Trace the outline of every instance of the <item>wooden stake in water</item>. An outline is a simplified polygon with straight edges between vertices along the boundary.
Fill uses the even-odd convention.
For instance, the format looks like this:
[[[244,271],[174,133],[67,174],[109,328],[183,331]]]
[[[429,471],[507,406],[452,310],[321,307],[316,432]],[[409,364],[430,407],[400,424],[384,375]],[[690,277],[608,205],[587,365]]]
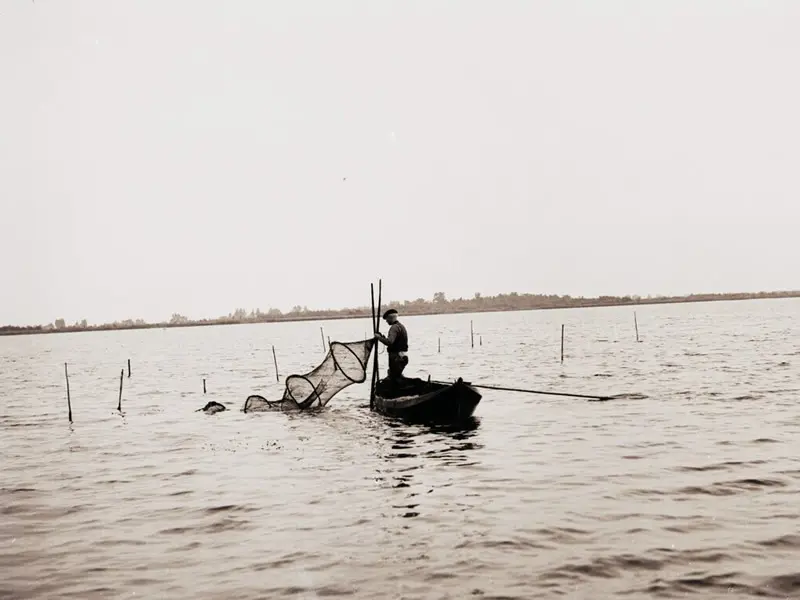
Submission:
[[[70,423],[73,423],[71,407],[70,388],[69,385],[68,370],[67,363],[65,363],[65,371],[66,385],[68,405],[68,418]]]
[[[203,393],[206,394],[206,380],[204,377],[203,382]]]
[[[276,382],[280,381],[279,377],[277,359],[274,345],[273,344],[272,348],[276,377]]]
[[[636,335],[636,341],[639,342],[640,342],[638,331],[638,324],[635,310],[634,312],[634,319]]]
[[[131,376],[131,363],[130,359],[127,359],[128,374],[128,378],[132,377]]]
[[[564,324],[562,324],[561,331],[561,362],[563,365],[564,357]]]
[[[121,412],[121,403],[122,399],[123,387],[124,369],[121,369],[120,380],[119,396],[118,403],[118,411]]]
[[[438,341],[438,351],[440,354],[441,350],[441,339],[439,336]]]
[[[473,322],[471,319],[470,324],[470,329],[471,343],[471,347],[474,348],[474,335],[473,326]]]
[[[479,345],[482,346],[482,336],[480,336],[479,339]]]
[[[322,341],[322,345],[324,352],[326,349],[325,338],[324,334],[323,327],[320,327],[321,337]]]

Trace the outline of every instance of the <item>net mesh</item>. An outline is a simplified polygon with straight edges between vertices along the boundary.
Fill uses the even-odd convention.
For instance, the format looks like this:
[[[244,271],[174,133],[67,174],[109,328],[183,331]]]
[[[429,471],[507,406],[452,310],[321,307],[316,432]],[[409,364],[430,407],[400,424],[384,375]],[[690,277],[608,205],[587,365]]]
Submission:
[[[292,401],[302,408],[309,408],[313,406],[325,406],[334,395],[351,384],[364,382],[366,378],[368,360],[375,343],[374,339],[355,342],[331,342],[329,350],[321,364],[307,374],[301,375],[292,375],[287,378],[283,401]]]
[[[299,409],[303,410],[311,408],[325,406],[338,392],[355,383],[363,383],[366,379],[368,359],[375,343],[374,339],[352,342],[331,342],[330,347],[323,361],[313,370],[305,374],[295,374],[287,377],[283,397],[276,401],[270,401],[259,395],[252,395],[247,398],[243,412],[252,412],[279,409],[286,410]]]
[[[248,396],[246,400],[243,409],[244,413],[251,412],[258,412],[274,410],[290,410],[297,407],[286,403],[281,400],[275,401],[271,401],[260,395],[256,394]]]

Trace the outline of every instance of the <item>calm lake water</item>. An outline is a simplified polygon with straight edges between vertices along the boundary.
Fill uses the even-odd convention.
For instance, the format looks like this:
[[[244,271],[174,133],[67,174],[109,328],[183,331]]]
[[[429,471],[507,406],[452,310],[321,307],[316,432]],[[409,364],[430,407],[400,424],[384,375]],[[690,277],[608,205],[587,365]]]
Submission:
[[[769,300],[637,307],[641,343],[636,343],[631,307],[405,318],[413,352],[407,374],[538,389],[618,396],[609,402],[486,391],[472,425],[453,432],[398,424],[368,411],[369,384],[350,386],[318,414],[241,413],[249,393],[279,398],[270,346],[276,347],[281,375],[310,370],[324,358],[319,326],[336,341],[358,341],[370,328],[368,320],[68,334],[0,338],[0,598],[501,598],[800,597],[800,300]],[[132,378],[124,380],[123,417],[116,412],[120,370],[132,359]],[[63,364],[69,362],[74,424],[68,424]],[[212,398],[233,409],[213,416],[195,411]],[[565,362],[560,364],[560,324],[566,324]],[[470,318],[475,322],[475,348],[470,347]]]

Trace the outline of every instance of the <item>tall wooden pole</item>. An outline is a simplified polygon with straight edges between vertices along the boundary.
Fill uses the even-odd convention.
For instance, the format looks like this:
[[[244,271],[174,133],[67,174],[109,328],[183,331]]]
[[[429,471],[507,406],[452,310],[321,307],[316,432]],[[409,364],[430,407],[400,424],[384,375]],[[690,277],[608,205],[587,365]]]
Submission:
[[[380,328],[381,309],[382,301],[382,281],[383,280],[379,279],[378,294],[378,303],[376,313],[376,332],[378,332]]]
[[[374,334],[376,331],[375,305],[374,284],[371,283],[371,314],[373,330],[373,340],[374,340],[373,347],[375,355],[373,363],[373,369],[371,381],[370,402],[370,411],[374,410],[374,403],[376,382],[377,366],[378,341],[374,339]]]
[[[377,334],[380,330],[380,325],[382,301],[382,280],[379,278],[378,293],[378,303],[376,308],[375,321],[375,331]],[[374,363],[376,374],[376,388],[380,378],[379,354],[377,346],[374,359]]]
[[[375,328],[376,332],[380,332],[380,326],[382,303],[382,281],[383,280],[379,279],[378,292],[378,302],[375,319],[376,323]],[[377,351],[375,357],[375,362],[376,366],[379,366],[379,356]]]
[[[68,405],[68,418],[70,423],[74,422],[73,421],[72,416],[71,405],[70,390],[69,385],[68,370],[67,363],[65,363],[65,371],[66,385]]]
[[[128,378],[132,377],[131,376],[131,362],[129,358],[127,360],[128,374]]]
[[[371,285],[373,312],[373,329],[374,333],[379,333],[380,313],[382,298],[382,280],[379,278],[378,293],[378,304],[375,308],[374,299],[374,287]],[[370,402],[370,409],[373,410],[377,384],[379,380],[379,371],[378,342],[376,339],[374,349],[375,351],[373,365],[373,381]]]
[[[119,396],[118,403],[118,411],[121,412],[121,406],[123,387],[124,369],[121,369],[120,380]]]
[[[323,350],[326,351],[325,339],[323,327],[320,327],[320,328],[322,343]]]
[[[561,331],[561,362],[563,365],[564,357],[564,324],[562,324]]]
[[[470,331],[471,343],[471,347],[474,348],[474,337],[473,322],[471,319],[470,324]]]
[[[634,312],[634,317],[636,336],[636,341],[639,342],[638,325],[636,314],[635,310]]]
[[[278,367],[275,349],[274,345],[272,345],[272,350],[275,368],[276,376],[276,382],[280,382],[278,371]]]

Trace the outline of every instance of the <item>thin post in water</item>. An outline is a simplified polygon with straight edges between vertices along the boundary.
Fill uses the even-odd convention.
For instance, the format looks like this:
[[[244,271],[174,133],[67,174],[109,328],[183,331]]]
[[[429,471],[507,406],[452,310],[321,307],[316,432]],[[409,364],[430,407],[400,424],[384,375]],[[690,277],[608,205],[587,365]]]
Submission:
[[[122,399],[123,387],[124,369],[121,369],[120,380],[119,395],[117,411],[121,412],[121,403]]]
[[[322,346],[324,351],[326,350],[325,338],[324,334],[323,327],[320,327],[321,338],[322,342]]]
[[[439,336],[438,341],[438,351],[440,354],[441,350],[441,339]]]
[[[203,393],[206,394],[206,380],[207,379],[203,378]]]
[[[375,390],[377,369],[376,362],[377,364],[378,343],[375,339],[374,351],[375,349],[375,354],[371,379],[370,400],[370,411],[374,410]],[[370,283],[371,295],[371,315],[373,330],[373,336],[377,331],[377,320],[375,314],[376,312],[375,305],[374,284]]]
[[[482,336],[483,335],[479,336],[479,345],[482,346]]]
[[[129,379],[131,376],[131,361],[130,359],[131,358],[127,359],[128,377]]]
[[[68,373],[67,363],[64,364],[65,370],[66,386],[68,405],[68,418],[70,423],[74,422],[73,421],[72,417],[71,404],[70,391]]]
[[[470,331],[471,343],[471,347],[474,348],[474,337],[473,322],[471,319],[470,324]]]
[[[276,382],[280,382],[279,376],[278,367],[275,349],[274,345],[272,345],[272,350],[275,369],[276,377]]]
[[[564,331],[565,327],[562,323],[561,330],[561,362],[563,365],[564,359]]]
[[[638,342],[640,341],[638,331],[638,324],[635,310],[634,312],[634,319],[636,335],[636,341]]]

